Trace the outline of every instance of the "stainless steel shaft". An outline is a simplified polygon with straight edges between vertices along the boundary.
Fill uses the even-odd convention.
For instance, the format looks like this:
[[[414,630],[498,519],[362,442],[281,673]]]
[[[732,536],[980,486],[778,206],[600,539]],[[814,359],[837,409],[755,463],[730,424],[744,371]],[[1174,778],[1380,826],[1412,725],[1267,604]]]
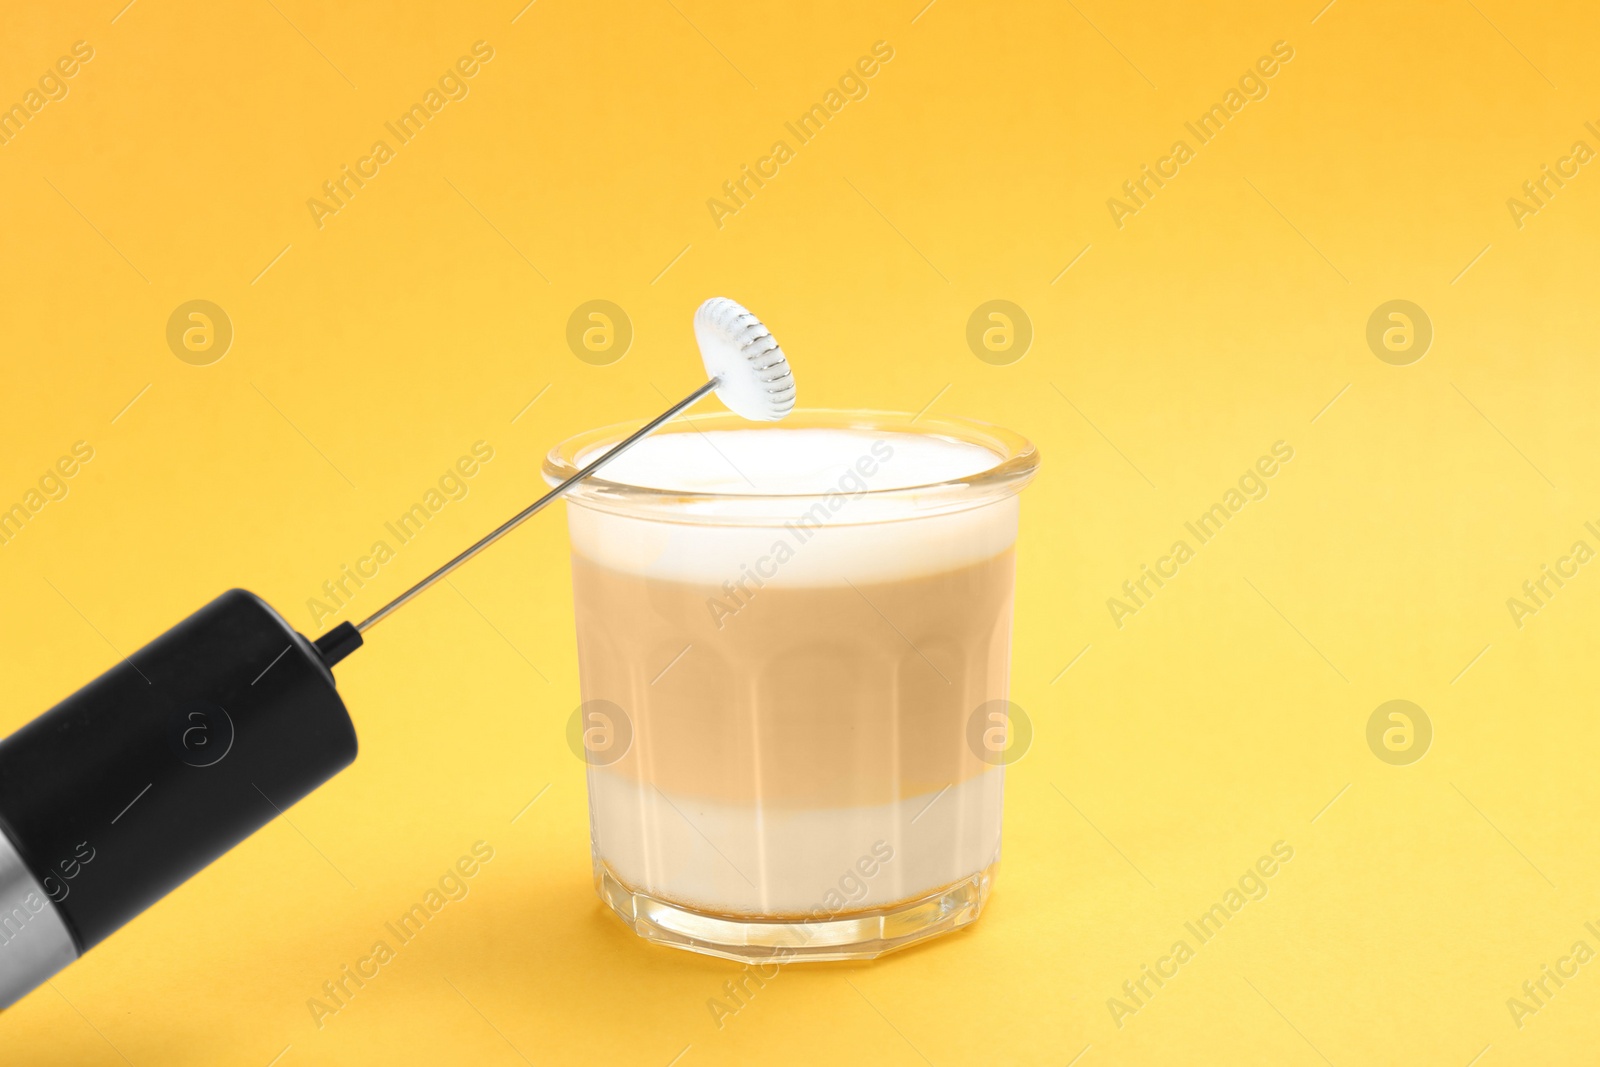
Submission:
[[[720,379],[712,378],[612,448],[414,585],[356,626],[357,632],[364,633],[561,496],[574,485],[588,477],[664,424],[690,407],[719,386]]]

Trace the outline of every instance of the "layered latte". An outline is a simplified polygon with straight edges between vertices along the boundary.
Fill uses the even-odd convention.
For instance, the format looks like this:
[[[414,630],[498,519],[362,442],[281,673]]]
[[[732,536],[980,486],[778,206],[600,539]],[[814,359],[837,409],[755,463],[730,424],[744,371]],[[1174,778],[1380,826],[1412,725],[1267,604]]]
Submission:
[[[920,509],[917,487],[947,486],[995,467],[1002,457],[970,441],[908,430],[800,427],[672,432],[645,441],[604,470],[609,484],[657,492],[641,507],[624,493],[598,493],[569,507],[580,670],[585,705],[612,708],[623,749],[591,757],[588,777],[596,870],[634,892],[694,913],[734,920],[830,919],[882,912],[983,875],[999,858],[1003,770],[973,748],[968,727],[976,708],[1007,696],[1017,498],[1011,493],[952,507],[948,491]]]

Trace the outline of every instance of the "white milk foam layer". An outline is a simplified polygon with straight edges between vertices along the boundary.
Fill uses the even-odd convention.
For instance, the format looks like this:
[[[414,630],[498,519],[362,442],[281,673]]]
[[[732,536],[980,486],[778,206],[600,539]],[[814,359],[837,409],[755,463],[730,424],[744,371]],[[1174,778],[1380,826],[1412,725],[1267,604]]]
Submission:
[[[661,433],[645,439],[603,469],[598,478],[631,485],[689,493],[745,494],[820,494],[835,490],[863,457],[876,461],[878,472],[862,476],[872,490],[897,489],[975,475],[996,465],[1000,457],[980,446],[928,434],[810,428]],[[581,465],[594,457],[578,456]]]
[[[978,873],[999,859],[1004,769],[995,768],[942,791],[878,806],[775,810],[662,793],[651,784],[591,766],[589,788],[593,849],[633,889],[699,910],[738,915],[762,916],[808,914],[819,908],[828,913],[880,907],[921,897]],[[885,862],[883,844],[893,851]]]
[[[748,568],[766,583],[782,586],[836,586],[912,578],[987,560],[1011,547],[1017,534],[1018,501],[1010,496],[961,511],[920,512],[915,493],[884,499],[874,491],[903,490],[973,476],[994,467],[1002,458],[980,446],[926,434],[808,428],[669,433],[645,439],[597,475],[607,481],[683,493],[716,494],[729,500],[726,507],[714,499],[685,505],[675,521],[661,521],[587,507],[579,500],[569,501],[569,526],[573,548],[591,561],[626,573],[719,586]],[[740,497],[794,495],[758,524],[727,522]]]

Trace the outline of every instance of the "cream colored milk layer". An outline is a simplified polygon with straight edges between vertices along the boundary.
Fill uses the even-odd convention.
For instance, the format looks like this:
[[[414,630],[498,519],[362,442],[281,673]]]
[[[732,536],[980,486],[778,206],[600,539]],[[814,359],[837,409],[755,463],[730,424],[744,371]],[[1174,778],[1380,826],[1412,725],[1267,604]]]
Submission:
[[[1017,511],[1014,495],[952,511],[948,491],[919,512],[913,488],[981,474],[1000,460],[984,448],[932,435],[815,429],[677,433],[649,439],[602,472],[608,482],[684,493],[663,518],[640,518],[633,502],[590,495],[569,504],[580,671],[586,707],[605,709],[619,743],[589,767],[594,855],[633,888],[693,909],[732,915],[765,916],[868,909],[925,895],[970,877],[995,862],[999,849],[1002,773],[982,753],[983,707],[1006,697]],[[912,502],[874,497],[879,489],[911,490]],[[874,857],[872,879],[849,875],[863,857]],[[843,879],[850,892],[828,894]]]
[[[922,897],[991,866],[999,859],[1003,777],[1000,767],[942,791],[881,805],[815,809],[767,808],[752,804],[727,804],[692,796],[670,796],[651,785],[595,767],[589,778],[594,851],[633,889],[706,912],[767,918],[832,917]]]

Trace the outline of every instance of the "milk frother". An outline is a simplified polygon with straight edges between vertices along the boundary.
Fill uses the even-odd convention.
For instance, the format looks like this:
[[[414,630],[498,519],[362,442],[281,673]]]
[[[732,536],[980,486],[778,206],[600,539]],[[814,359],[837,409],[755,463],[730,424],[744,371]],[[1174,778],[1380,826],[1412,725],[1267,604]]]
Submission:
[[[713,390],[732,411],[755,421],[777,421],[794,408],[795,387],[786,357],[760,321],[731,299],[713,298],[696,310],[695,333],[709,380],[357,625],[343,622],[316,640],[306,638],[260,598],[240,588],[224,593],[0,743],[0,1009],[9,1006],[348,765],[357,756],[357,736],[330,669],[362,645],[365,632]]]

